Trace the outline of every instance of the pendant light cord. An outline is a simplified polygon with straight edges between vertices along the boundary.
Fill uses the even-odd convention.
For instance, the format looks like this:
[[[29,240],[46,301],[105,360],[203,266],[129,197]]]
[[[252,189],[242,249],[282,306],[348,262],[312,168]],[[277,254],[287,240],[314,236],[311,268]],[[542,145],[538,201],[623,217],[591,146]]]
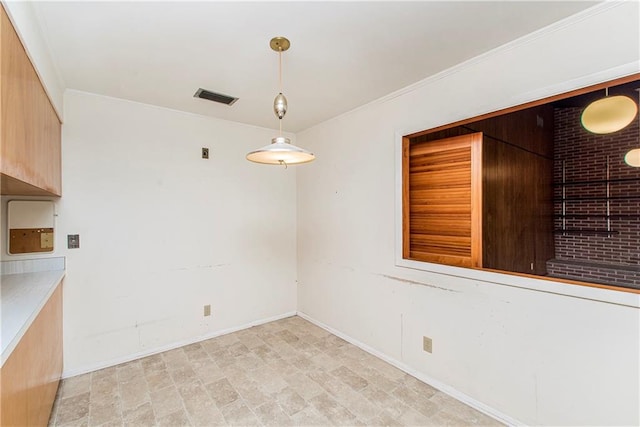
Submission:
[[[279,91],[281,95],[282,93],[282,49],[281,47],[278,51],[279,63]],[[279,136],[282,136],[282,118],[279,118]]]
[[[279,58],[279,90],[281,94],[282,92],[282,49],[280,48],[278,52]]]

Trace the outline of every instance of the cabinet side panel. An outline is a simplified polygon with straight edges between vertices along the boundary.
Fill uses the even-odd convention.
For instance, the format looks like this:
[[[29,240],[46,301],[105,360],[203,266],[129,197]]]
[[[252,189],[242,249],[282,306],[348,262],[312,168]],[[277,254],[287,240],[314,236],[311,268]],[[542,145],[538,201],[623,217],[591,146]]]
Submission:
[[[1,93],[0,122],[1,144],[0,172],[55,195],[61,195],[61,149],[60,145],[61,133],[61,125],[45,91],[5,11],[0,9],[0,41]]]
[[[538,154],[544,157],[553,158],[553,107],[550,105],[539,106],[483,120],[467,125],[471,129],[482,132],[498,140],[521,148],[527,151]]]
[[[546,260],[553,255],[552,219],[550,212],[551,176],[549,172],[550,160],[511,145],[505,144],[492,138],[484,137],[484,171],[483,182],[484,186],[483,215],[484,249],[483,247],[484,267],[521,273],[546,274]]]

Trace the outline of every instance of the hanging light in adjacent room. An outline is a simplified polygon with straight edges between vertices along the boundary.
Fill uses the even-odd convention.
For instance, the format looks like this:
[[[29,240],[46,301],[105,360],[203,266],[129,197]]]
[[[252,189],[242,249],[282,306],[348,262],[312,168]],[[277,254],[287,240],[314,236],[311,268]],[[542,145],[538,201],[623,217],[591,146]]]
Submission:
[[[627,165],[634,167],[640,167],[640,148],[635,148],[626,153],[624,160]],[[636,89],[638,93],[639,99],[639,103],[640,101],[640,88]]]
[[[281,165],[297,164],[309,162],[315,160],[315,155],[306,150],[295,146],[290,143],[290,139],[282,136],[282,120],[287,110],[287,101],[282,92],[282,53],[290,48],[290,41],[283,37],[275,37],[270,42],[271,49],[279,53],[279,93],[274,100],[274,112],[278,118],[279,122],[279,136],[272,139],[272,143],[247,154],[246,158],[253,162],[266,164]]]
[[[637,149],[633,149],[626,153],[624,160],[627,165],[634,167],[640,167],[640,148],[635,148]]]
[[[608,96],[608,87],[605,93],[605,97],[595,101],[588,105],[582,113],[581,120],[583,127],[590,132],[597,134],[609,134],[621,130],[632,122],[638,112],[638,107],[632,99],[626,96],[621,95],[613,96]]]

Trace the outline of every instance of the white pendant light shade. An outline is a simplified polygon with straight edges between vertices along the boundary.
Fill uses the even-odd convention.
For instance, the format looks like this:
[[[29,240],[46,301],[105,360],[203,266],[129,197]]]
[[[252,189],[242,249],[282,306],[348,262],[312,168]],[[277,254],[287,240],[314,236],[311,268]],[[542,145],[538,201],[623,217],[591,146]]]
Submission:
[[[636,148],[631,150],[626,154],[624,159],[626,164],[633,167],[640,167],[640,148]]]
[[[581,119],[582,124],[586,130],[596,134],[609,134],[623,129],[633,121],[638,111],[638,107],[632,99],[626,96],[619,95],[617,96],[608,96],[593,102],[583,111]]]
[[[270,42],[271,49],[277,52],[279,56],[279,82],[280,90],[273,103],[273,110],[279,122],[280,136],[273,138],[271,144],[260,148],[247,154],[246,156],[247,160],[257,163],[273,165],[282,165],[286,167],[288,165],[305,163],[313,161],[315,158],[314,154],[306,150],[291,144],[289,139],[282,136],[282,121],[287,111],[288,107],[287,100],[282,91],[282,53],[290,48],[290,41],[283,37],[274,37]]]
[[[280,165],[287,165],[305,163],[315,160],[315,155],[306,150],[290,144],[290,139],[283,137],[277,137],[272,139],[272,143],[247,154],[246,158],[253,162],[265,164]]]

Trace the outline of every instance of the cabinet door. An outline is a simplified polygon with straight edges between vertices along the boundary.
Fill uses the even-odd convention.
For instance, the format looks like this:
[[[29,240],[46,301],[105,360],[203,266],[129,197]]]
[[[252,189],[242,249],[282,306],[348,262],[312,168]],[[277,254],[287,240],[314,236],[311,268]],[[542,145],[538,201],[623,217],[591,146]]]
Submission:
[[[482,268],[482,132],[468,135],[410,144],[408,138],[404,141],[403,160],[403,186],[403,239],[404,243],[403,258],[466,267]]]
[[[2,367],[0,378],[0,426],[46,426],[48,421],[55,397],[62,369],[62,284],[60,284],[35,319]]]
[[[2,176],[2,194],[23,195],[61,195],[61,124],[37,75],[4,9],[0,6],[0,65],[1,69],[0,90],[0,150],[0,172]]]

